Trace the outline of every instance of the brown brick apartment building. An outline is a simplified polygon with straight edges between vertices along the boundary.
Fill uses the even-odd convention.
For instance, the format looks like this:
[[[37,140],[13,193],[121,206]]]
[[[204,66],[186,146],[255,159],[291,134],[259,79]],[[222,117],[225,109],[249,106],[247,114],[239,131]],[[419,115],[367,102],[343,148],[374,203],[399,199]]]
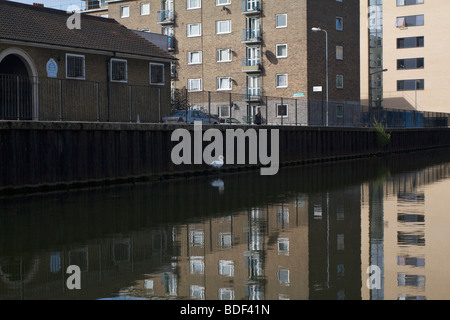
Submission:
[[[231,93],[241,95],[251,108],[241,106],[240,110],[250,109],[251,116],[264,102],[264,97],[276,97],[320,100],[324,98],[326,86],[325,32],[312,32],[313,26],[327,31],[328,38],[329,100],[359,102],[360,91],[359,72],[359,0],[208,0],[143,0],[139,1],[113,0],[102,6],[96,4],[88,6],[87,13],[115,19],[129,28],[169,35],[169,49],[177,59],[172,85],[176,89],[186,88],[191,92],[210,91],[214,97]],[[281,108],[275,107],[269,117],[286,118],[294,116]],[[225,104],[223,108],[218,103],[217,114],[228,116],[230,106]],[[312,91],[317,86],[322,86],[322,93]]]

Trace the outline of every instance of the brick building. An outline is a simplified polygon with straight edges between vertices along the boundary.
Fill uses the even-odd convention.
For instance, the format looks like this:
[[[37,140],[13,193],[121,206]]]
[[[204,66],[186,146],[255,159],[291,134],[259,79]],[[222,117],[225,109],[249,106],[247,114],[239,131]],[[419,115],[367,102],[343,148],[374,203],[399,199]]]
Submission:
[[[353,0],[212,0],[208,1],[194,0],[143,0],[139,1],[113,0],[105,3],[89,2],[87,14],[113,18],[128,28],[166,34],[169,38],[168,48],[177,59],[175,71],[172,75],[172,87],[176,89],[186,88],[190,92],[212,92],[214,97],[225,96],[230,93],[242,96],[242,100],[247,104],[247,115],[253,115],[260,106],[265,104],[265,97],[283,97],[287,99],[323,100],[326,88],[325,32],[313,32],[312,28],[317,27],[328,32],[329,100],[359,102],[360,93],[359,66],[359,0]],[[270,116],[287,120],[294,115],[280,104]],[[228,116],[232,104],[221,107],[219,102],[217,109],[219,115]],[[313,91],[313,87],[322,87],[322,92]]]
[[[170,97],[170,64],[174,57],[142,37],[113,20],[81,15],[79,28],[68,24],[71,14],[58,10],[1,0],[0,5],[0,61],[1,119],[17,119],[56,120],[61,109],[64,109],[66,117],[70,111],[75,115],[70,120],[90,120],[94,112],[88,115],[88,108],[97,109],[96,120],[107,119],[101,116],[102,111],[108,112],[108,120],[128,120],[128,102],[134,97],[134,111],[138,111],[138,94],[141,101],[140,119],[150,121],[158,121],[159,117],[155,92],[151,95],[152,91],[158,91],[167,105],[158,105],[161,109],[168,110]],[[124,117],[119,116],[115,119],[109,116],[117,103],[117,114],[122,113]],[[126,106],[121,99],[125,97]],[[59,120],[65,119],[60,114]],[[131,118],[136,120],[137,114]]]

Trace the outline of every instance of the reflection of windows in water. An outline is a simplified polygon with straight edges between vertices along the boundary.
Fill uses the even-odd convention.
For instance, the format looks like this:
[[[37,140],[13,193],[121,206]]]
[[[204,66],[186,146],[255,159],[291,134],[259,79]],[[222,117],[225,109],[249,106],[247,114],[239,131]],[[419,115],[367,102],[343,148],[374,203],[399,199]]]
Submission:
[[[337,237],[337,250],[344,250],[345,246],[344,245],[344,234],[338,234]]]
[[[398,221],[401,222],[425,222],[425,215],[423,214],[415,214],[399,213],[398,216]]]
[[[289,238],[278,238],[277,243],[278,250],[278,254],[289,255]]]
[[[402,266],[407,266],[424,267],[425,265],[425,259],[423,258],[412,257],[404,256],[398,256],[397,259],[397,265]]]
[[[337,276],[340,277],[344,277],[345,271],[345,269],[344,264],[338,264],[337,267]]]
[[[322,217],[322,205],[320,204],[315,204],[314,207],[313,216],[314,214],[314,219],[321,219]]]
[[[167,235],[165,231],[154,231],[154,233],[152,233],[152,254],[155,255],[159,255],[167,250]]]
[[[398,231],[397,236],[398,245],[411,245],[424,246],[425,244],[425,237],[423,232],[410,233],[406,232]]]
[[[162,278],[162,283],[165,289],[165,294],[167,294],[171,296],[177,296],[177,275],[170,272],[164,272]]]
[[[403,294],[398,297],[398,300],[424,300],[426,299],[425,296],[417,296],[403,295]]]
[[[279,226],[285,226],[289,224],[289,209],[287,208],[279,208],[277,214],[277,222]]]
[[[218,293],[219,300],[234,300],[235,294],[234,295],[234,290],[230,288],[219,288]]]
[[[192,299],[196,299],[203,300],[205,299],[205,287],[197,285],[191,285],[190,288],[190,295]]]
[[[277,278],[279,283],[283,285],[289,286],[290,282],[290,271],[288,270],[278,270],[277,273]]]
[[[190,232],[190,238],[191,246],[196,247],[203,247],[204,243],[204,231],[196,230]]]
[[[263,250],[263,233],[261,232],[255,231],[249,233],[248,246],[249,244],[249,250]]]
[[[190,273],[193,274],[204,274],[204,257],[200,256],[192,256],[194,257],[190,257]]]
[[[52,273],[56,273],[60,271],[61,269],[61,256],[60,252],[52,252],[50,255],[50,270]]]
[[[424,288],[425,286],[425,276],[423,275],[408,275],[400,273],[398,275],[398,286],[408,286]]]
[[[220,232],[218,235],[218,241],[219,247],[226,248],[228,248],[232,246],[232,237],[231,233],[227,232]]]
[[[245,287],[245,294],[248,300],[262,300],[263,296],[263,291],[261,285],[257,284],[250,284]]]
[[[87,247],[74,250],[70,250],[69,253],[69,265],[75,265],[79,267],[81,272],[82,271],[88,271],[88,248]]]
[[[113,260],[115,263],[126,262],[130,261],[130,238],[125,238],[127,239],[123,239],[115,240],[113,244],[112,243],[113,255]]]
[[[219,274],[222,275],[230,277],[233,277],[234,275],[234,263],[233,261],[225,260],[220,260],[219,263]]]
[[[262,276],[263,274],[263,265],[262,260],[258,252],[246,252],[245,255],[244,253],[245,257],[244,265],[249,271],[249,278]]]

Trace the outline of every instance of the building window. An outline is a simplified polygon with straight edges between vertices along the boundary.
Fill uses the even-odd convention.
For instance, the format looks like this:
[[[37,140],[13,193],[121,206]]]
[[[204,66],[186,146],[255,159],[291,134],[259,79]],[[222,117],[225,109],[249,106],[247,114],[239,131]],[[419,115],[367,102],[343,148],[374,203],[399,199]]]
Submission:
[[[202,51],[196,51],[192,52],[188,52],[188,63],[189,65],[196,64],[201,64],[202,62]]]
[[[287,26],[287,14],[277,14],[276,17],[276,28],[286,28]]]
[[[288,86],[288,75],[286,74],[277,74],[276,77],[276,87],[279,88],[287,88]]]
[[[66,54],[66,78],[71,79],[85,80],[85,57],[84,55],[80,55]]]
[[[344,53],[344,49],[343,46],[336,46],[336,59],[339,60],[343,60]]]
[[[231,77],[221,77],[217,78],[217,89],[218,91],[231,90],[232,88],[232,81]]]
[[[285,104],[277,104],[277,112],[276,117],[278,118],[282,118],[280,117],[286,118],[288,115],[288,106]]]
[[[197,37],[201,36],[201,24],[188,24],[187,27],[187,36],[190,37]]]
[[[341,31],[343,31],[343,18],[341,17],[336,17],[336,30]]]
[[[226,106],[218,106],[218,113],[219,117],[230,117],[230,106],[228,105],[224,105]]]
[[[226,20],[224,21],[217,21],[216,24],[216,34],[226,34],[231,33],[231,20]]]
[[[276,45],[276,54],[277,58],[287,58],[287,44],[278,44],[280,45]]]
[[[216,6],[226,5],[230,5],[231,4],[231,0],[216,0]]]
[[[411,58],[409,59],[398,59],[397,62],[397,69],[399,70],[418,69],[423,69],[424,67],[424,58]]]
[[[150,3],[141,3],[140,7],[141,13],[141,15],[149,15],[150,13]]]
[[[219,62],[231,62],[232,60],[232,53],[231,49],[218,49],[216,52],[216,61]]]
[[[343,80],[344,82],[343,75],[336,75],[336,88],[341,89],[344,87]]]
[[[116,82],[127,82],[128,78],[127,77],[127,60],[113,59],[111,59],[111,69],[110,71],[111,81]]]
[[[397,0],[397,6],[406,6],[419,4],[423,4],[424,2],[424,0]]]
[[[417,26],[423,26],[424,24],[424,15],[413,15],[411,16],[397,17],[396,26],[397,27],[399,28]]]
[[[200,78],[198,79],[188,79],[188,91],[191,92],[202,91],[202,79]]]
[[[413,48],[424,47],[424,37],[422,36],[418,36],[420,37],[414,37],[398,38],[397,41],[397,49],[409,48]]]
[[[121,6],[121,10],[120,8],[121,12],[120,12],[121,14],[121,18],[125,18],[129,17],[129,6]]]
[[[197,9],[201,8],[201,0],[187,0],[187,8],[188,10]]]
[[[343,118],[344,112],[344,106],[340,104],[336,106],[336,117],[339,118]]]
[[[424,90],[424,79],[414,79],[412,80],[398,80],[397,83],[397,90],[400,91],[409,91],[420,90]]]
[[[155,85],[164,85],[164,66],[163,64],[155,63],[150,63],[150,84]]]

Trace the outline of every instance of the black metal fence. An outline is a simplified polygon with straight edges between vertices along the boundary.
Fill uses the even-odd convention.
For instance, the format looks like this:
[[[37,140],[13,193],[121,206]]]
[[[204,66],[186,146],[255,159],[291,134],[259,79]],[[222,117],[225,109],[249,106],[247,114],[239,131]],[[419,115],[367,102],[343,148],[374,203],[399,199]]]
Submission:
[[[159,122],[164,109],[168,112],[170,103],[163,104],[160,87],[130,85],[122,83],[106,83],[64,79],[44,78],[37,78],[13,75],[0,75],[0,119],[7,120],[71,121],[125,122]]]
[[[0,75],[0,119],[5,120],[70,121],[157,123],[173,109],[185,109],[190,108],[202,110],[209,114],[241,124],[254,124],[255,116],[259,109],[262,116],[262,123],[269,125],[292,125],[362,127],[372,126],[375,120],[389,127],[448,127],[450,114],[410,110],[376,109],[363,107],[357,102],[326,101],[310,100],[303,98],[289,98],[262,96],[259,90],[251,93],[239,94],[218,91],[214,92],[178,90],[174,91],[171,98],[162,95],[162,89],[158,87],[132,85],[114,82],[105,83],[65,79],[43,78],[33,78],[15,75]]]

